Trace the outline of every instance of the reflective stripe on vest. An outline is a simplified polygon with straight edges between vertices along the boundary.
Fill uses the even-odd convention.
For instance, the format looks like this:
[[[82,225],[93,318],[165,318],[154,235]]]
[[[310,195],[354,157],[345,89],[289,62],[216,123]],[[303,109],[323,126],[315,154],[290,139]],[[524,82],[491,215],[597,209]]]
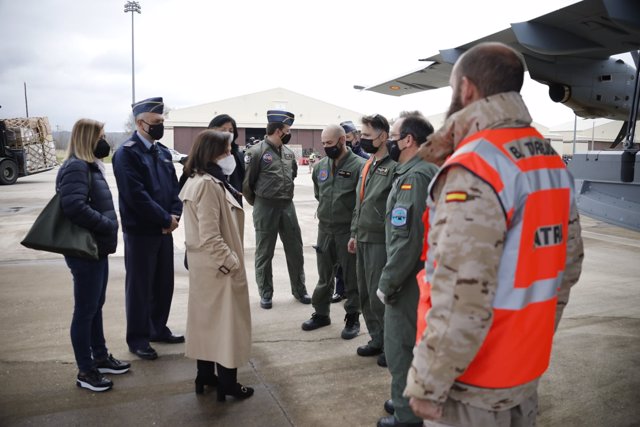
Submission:
[[[481,131],[462,141],[431,182],[428,201],[430,228],[436,215],[432,192],[437,181],[448,168],[454,166],[463,167],[487,183],[495,192],[502,207],[507,228],[507,234],[498,271],[498,283],[493,303],[493,321],[487,337],[474,359],[457,381],[477,386],[489,388],[507,388],[527,383],[539,377],[548,367],[554,328],[557,291],[562,281],[566,260],[566,243],[570,207],[573,196],[573,180],[561,159],[534,128],[505,128]],[[435,265],[435,251],[428,251],[426,265],[426,285],[432,282]]]

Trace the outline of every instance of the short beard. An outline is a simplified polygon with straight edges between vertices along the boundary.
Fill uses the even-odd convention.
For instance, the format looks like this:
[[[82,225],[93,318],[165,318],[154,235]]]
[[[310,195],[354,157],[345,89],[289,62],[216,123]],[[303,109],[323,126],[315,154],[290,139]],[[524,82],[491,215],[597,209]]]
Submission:
[[[461,98],[460,93],[454,93],[451,103],[446,113],[446,119],[447,119],[452,115],[464,108]]]

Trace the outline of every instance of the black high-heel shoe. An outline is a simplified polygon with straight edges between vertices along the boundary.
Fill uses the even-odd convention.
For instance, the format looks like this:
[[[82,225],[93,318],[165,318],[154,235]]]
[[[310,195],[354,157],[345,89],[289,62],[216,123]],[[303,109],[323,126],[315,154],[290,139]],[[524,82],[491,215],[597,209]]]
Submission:
[[[211,376],[197,376],[195,380],[195,390],[196,394],[204,394],[204,385],[211,387],[218,387],[218,377],[215,375]]]
[[[230,390],[226,390],[222,387],[218,387],[217,392],[217,402],[225,402],[227,394],[234,397],[234,398],[242,400],[251,397],[254,393],[254,389],[250,387],[246,387],[238,383],[236,383]]]

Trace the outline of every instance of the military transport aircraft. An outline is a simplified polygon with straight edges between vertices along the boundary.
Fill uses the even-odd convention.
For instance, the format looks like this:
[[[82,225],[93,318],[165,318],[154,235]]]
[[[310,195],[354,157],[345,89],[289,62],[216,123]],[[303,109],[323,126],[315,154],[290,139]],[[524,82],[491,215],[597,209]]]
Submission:
[[[514,23],[507,29],[457,47],[442,50],[437,54],[419,61],[429,62],[427,66],[383,83],[368,87],[354,86],[356,88],[397,96],[448,86],[450,74],[454,64],[461,54],[476,44],[487,41],[498,41],[513,47],[523,55],[531,78],[548,86],[551,100],[569,106],[579,117],[590,118],[602,117],[625,121],[611,149],[625,138],[624,151],[575,155],[571,165],[576,180],[579,206],[582,211],[603,220],[640,230],[640,156],[636,159],[633,141],[638,112],[638,67],[640,43],[640,0],[584,0],[526,22]],[[611,56],[630,52],[637,67]]]

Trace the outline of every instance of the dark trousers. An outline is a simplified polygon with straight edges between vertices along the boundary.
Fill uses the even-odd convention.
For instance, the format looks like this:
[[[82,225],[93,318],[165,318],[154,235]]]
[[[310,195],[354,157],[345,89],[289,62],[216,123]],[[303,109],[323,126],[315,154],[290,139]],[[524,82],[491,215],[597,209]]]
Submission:
[[[383,267],[386,263],[386,247],[384,243],[377,243],[358,241],[356,254],[357,260],[357,275],[358,291],[361,310],[367,326],[371,339],[368,344],[372,347],[382,349],[384,346],[384,318],[385,306],[379,299],[376,294]]]
[[[106,256],[96,260],[91,260],[65,256],[65,260],[73,276],[74,288],[74,309],[70,331],[72,344],[78,369],[82,372],[86,372],[94,368],[93,359],[100,359],[106,357],[108,353],[105,343],[103,328],[102,309],[104,304],[108,278],[108,260]]]
[[[147,348],[150,339],[160,339],[172,334],[166,325],[169,315],[174,287],[173,240],[171,234],[163,235],[143,236],[124,233],[126,278],[125,283],[127,330],[126,340],[131,350]]]
[[[356,266],[356,256],[347,251],[347,244],[350,238],[350,233],[330,234],[318,229],[318,235],[316,249],[316,255],[318,275],[318,281],[312,296],[312,304],[317,314],[324,315],[329,315],[332,295],[334,291],[334,281],[336,265],[340,264],[344,272],[346,292],[346,301],[344,307],[347,314],[359,313],[360,309],[357,285]]]
[[[417,309],[419,297],[419,289],[415,277],[422,265],[418,266],[409,276],[402,285],[400,290],[396,295],[396,301],[391,305],[386,305],[384,313],[384,349],[389,371],[392,377],[391,386],[391,396],[395,410],[395,418],[402,423],[417,423],[422,420],[414,414],[409,405],[409,399],[403,395],[409,370],[413,359],[413,349],[415,345],[416,333]]]
[[[343,271],[342,267],[338,264],[335,275],[335,293],[339,294],[340,295],[344,295],[345,293],[345,286],[343,276]]]
[[[273,298],[273,285],[272,262],[276,242],[279,235],[283,245],[290,281],[292,295],[298,299],[307,294],[305,282],[303,247],[300,229],[293,201],[273,201],[256,197],[253,210],[253,219],[256,236],[255,265],[255,274],[260,296],[264,298]]]

